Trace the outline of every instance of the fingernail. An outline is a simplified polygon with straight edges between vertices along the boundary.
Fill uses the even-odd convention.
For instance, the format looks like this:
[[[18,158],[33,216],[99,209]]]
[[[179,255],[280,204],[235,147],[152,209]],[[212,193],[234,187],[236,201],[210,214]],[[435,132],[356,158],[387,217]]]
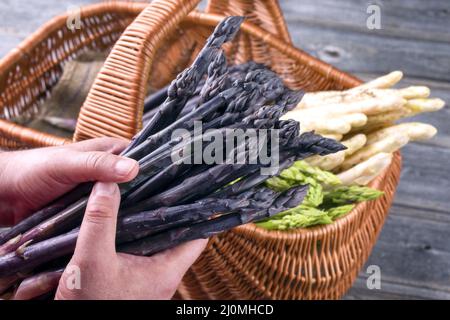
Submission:
[[[110,196],[114,194],[116,190],[116,185],[113,183],[105,183],[99,182],[97,183],[96,183],[93,189],[93,192],[95,195]]]
[[[118,161],[115,166],[115,173],[121,176],[127,176],[134,168],[136,164],[137,163],[133,160],[129,159],[122,159]]]

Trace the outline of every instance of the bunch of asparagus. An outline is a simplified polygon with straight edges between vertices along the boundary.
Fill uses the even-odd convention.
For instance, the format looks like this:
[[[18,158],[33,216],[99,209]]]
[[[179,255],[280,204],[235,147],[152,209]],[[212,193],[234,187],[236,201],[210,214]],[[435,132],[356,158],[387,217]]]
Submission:
[[[300,124],[294,120],[280,120],[281,116],[299,103],[303,93],[286,88],[279,77],[262,65],[251,62],[240,66],[228,67],[221,45],[235,36],[243,19],[239,17],[228,17],[218,25],[191,66],[185,70],[168,86],[146,100],[147,122],[122,154],[139,161],[140,173],[134,180],[120,186],[122,199],[117,230],[117,246],[119,251],[139,255],[151,255],[190,240],[208,237],[243,224],[261,220],[298,206],[306,195],[308,187],[300,184],[284,190],[273,190],[263,184],[270,176],[260,174],[269,164],[253,159],[246,140],[238,141],[229,153],[225,143],[215,152],[224,151],[233,159],[242,161],[210,163],[197,162],[193,153],[185,152],[200,139],[195,133],[195,121],[202,121],[204,130],[209,129],[226,138],[230,129],[263,129],[277,132],[279,138],[274,145],[272,135],[268,134],[265,142],[268,156],[279,155],[279,166],[276,174],[292,165],[295,161],[317,155],[325,156],[346,149],[340,142],[310,132],[300,133]],[[12,228],[0,235],[0,293],[19,284],[20,297],[32,297],[34,290],[42,294],[42,282],[54,283],[74,249],[80,225],[92,184],[83,184]],[[172,133],[182,128],[188,133],[173,138]],[[181,161],[173,161],[173,153],[180,155]],[[202,144],[203,152],[209,144]]]
[[[376,177],[390,164],[393,153],[411,141],[426,140],[434,136],[437,131],[432,125],[416,122],[407,122],[396,124],[397,120],[408,118],[421,113],[437,111],[443,108],[445,104],[442,99],[429,99],[430,89],[424,86],[415,86],[399,89],[392,88],[402,79],[403,75],[400,71],[396,71],[346,91],[334,91],[307,93],[296,107],[291,111],[285,114],[281,119],[294,119],[302,123],[302,131],[314,130],[323,135],[341,141],[347,148],[346,150],[326,157],[313,157],[306,160],[311,164],[337,173],[342,182],[347,185],[354,184],[366,185]]]
[[[329,224],[338,218],[343,216],[350,212],[358,202],[373,200],[383,195],[383,192],[370,188],[356,185],[348,186],[343,185],[339,178],[332,173],[310,165],[307,161],[301,160],[296,162],[289,168],[282,171],[279,176],[268,179],[264,184],[273,190],[284,191],[296,186],[305,185],[309,186],[306,196],[301,204],[295,208],[289,209],[261,222],[256,224],[260,227],[271,230],[286,230],[290,229],[311,227],[316,225]]]

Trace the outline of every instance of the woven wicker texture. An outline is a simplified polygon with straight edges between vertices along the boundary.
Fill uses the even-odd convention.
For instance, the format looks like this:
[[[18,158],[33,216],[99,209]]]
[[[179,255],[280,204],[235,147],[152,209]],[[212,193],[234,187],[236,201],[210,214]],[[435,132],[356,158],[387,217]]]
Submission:
[[[91,91],[82,108],[74,140],[103,136],[118,136],[129,138],[140,129],[145,88],[149,77],[152,86],[158,88],[166,84],[192,60],[216,24],[227,15],[240,14],[248,16],[237,39],[226,47],[227,57],[230,63],[239,63],[250,60],[265,63],[280,75],[290,87],[310,91],[350,88],[359,84],[359,80],[293,47],[278,5],[276,0],[246,0],[210,1],[207,7],[207,13],[191,12],[199,0],[156,0],[146,7],[136,19],[124,32],[112,50]],[[266,231],[251,225],[243,226],[211,239],[207,249],[186,275],[179,289],[177,298],[190,299],[204,298],[221,299],[258,299],[269,298],[300,299],[339,298],[348,290],[370,253],[387,215],[398,183],[401,167],[401,157],[397,153],[390,167],[371,186],[385,191],[385,196],[377,200],[358,205],[351,213],[330,225],[287,232]],[[6,144],[22,143],[38,145],[64,143],[65,141],[45,141],[42,137],[36,138],[30,132],[23,141],[19,131],[11,135],[16,140],[0,141]],[[138,13],[144,7],[137,5],[124,5],[130,15]],[[17,102],[28,88],[24,85],[15,95]],[[52,68],[59,71],[60,65]],[[21,127],[15,131],[27,130]]]
[[[245,225],[211,239],[206,250],[185,276],[178,292],[178,298],[188,299],[340,299],[351,286],[361,268],[367,259],[382,227],[393,199],[401,170],[400,154],[396,154],[392,165],[372,183],[371,187],[384,191],[385,195],[377,200],[360,204],[350,213],[330,225],[292,231],[268,231],[257,227],[253,224]]]
[[[81,52],[87,50],[102,51],[111,47],[118,39],[125,28],[133,21],[137,14],[145,8],[146,4],[127,2],[108,2],[82,7],[81,11],[81,28],[71,31],[67,26],[68,12],[52,19],[24,41],[0,61],[0,120],[0,137],[0,148],[9,148],[34,147],[63,144],[71,141],[59,137],[29,129],[7,120],[13,120],[20,115],[21,119],[31,117],[38,113],[39,102],[48,96],[61,75],[64,63]]]

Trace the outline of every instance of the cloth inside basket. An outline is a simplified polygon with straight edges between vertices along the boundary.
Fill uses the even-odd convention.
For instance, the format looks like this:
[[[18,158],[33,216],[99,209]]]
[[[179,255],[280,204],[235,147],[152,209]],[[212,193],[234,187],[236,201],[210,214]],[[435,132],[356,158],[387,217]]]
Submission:
[[[29,122],[27,126],[41,131],[63,137],[71,138],[73,134],[80,109],[86,98],[90,89],[106,59],[108,52],[101,52],[87,51],[73,60],[66,63],[61,78],[52,90],[51,95],[43,101],[39,108],[39,112],[34,119]]]

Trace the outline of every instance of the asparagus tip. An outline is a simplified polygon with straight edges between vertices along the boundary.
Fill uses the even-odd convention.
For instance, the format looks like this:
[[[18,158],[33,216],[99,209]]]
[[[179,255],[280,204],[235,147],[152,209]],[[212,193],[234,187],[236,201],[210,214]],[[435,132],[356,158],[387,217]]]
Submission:
[[[244,16],[229,16],[221,21],[216,27],[213,33],[210,37],[207,42],[207,47],[215,47],[215,48],[219,47],[224,43],[229,41],[233,39],[239,30],[241,25],[244,20]]]

